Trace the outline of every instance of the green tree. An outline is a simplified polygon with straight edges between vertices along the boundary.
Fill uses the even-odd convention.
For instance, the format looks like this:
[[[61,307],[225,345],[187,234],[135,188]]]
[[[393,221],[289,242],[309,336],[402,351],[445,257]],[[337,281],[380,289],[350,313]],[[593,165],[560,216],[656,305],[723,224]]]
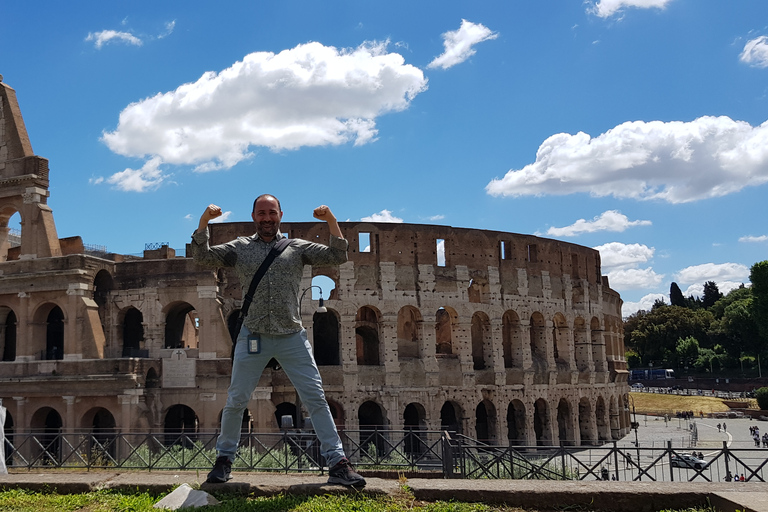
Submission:
[[[692,335],[687,337],[678,339],[675,352],[678,359],[693,362],[699,357],[699,351],[700,349],[698,341]]]
[[[644,366],[652,361],[656,365],[675,363],[678,340],[692,337],[696,339],[701,347],[713,348],[708,333],[714,319],[711,313],[705,310],[693,310],[683,307],[666,305],[653,308],[650,312],[641,311],[628,318],[625,324],[625,347],[635,351],[640,357]]]
[[[757,389],[755,393],[756,398],[758,405],[761,410],[768,410],[768,387],[762,387]]]
[[[687,302],[681,290],[676,282],[672,282],[670,286],[670,304],[674,306],[687,307]]]
[[[704,285],[703,291],[702,304],[703,308],[709,308],[713,306],[723,295],[719,290],[717,284],[713,281],[707,281]]]

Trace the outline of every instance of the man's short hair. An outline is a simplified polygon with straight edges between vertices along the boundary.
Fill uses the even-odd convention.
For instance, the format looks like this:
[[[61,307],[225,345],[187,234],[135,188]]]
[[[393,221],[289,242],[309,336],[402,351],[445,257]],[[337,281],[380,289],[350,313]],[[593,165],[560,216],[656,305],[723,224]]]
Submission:
[[[252,211],[255,212],[256,210],[256,204],[260,199],[265,198],[271,198],[273,199],[277,202],[279,211],[282,212],[280,201],[274,195],[270,194],[263,194],[259,196],[254,200],[253,207]]]

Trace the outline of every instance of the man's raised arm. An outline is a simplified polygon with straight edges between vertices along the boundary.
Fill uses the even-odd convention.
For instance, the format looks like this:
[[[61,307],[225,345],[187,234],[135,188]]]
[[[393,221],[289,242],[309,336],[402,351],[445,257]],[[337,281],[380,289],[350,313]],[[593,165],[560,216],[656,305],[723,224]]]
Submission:
[[[325,221],[328,224],[331,235],[335,236],[339,238],[344,238],[339,225],[336,218],[333,214],[328,206],[323,205],[314,209],[313,216],[319,220]]]

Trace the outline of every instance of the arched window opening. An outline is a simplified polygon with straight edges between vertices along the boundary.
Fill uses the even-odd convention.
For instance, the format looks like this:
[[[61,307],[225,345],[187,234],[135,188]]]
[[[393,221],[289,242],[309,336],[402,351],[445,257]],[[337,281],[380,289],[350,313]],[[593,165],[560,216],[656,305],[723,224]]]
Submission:
[[[404,430],[406,431],[404,442],[404,447],[407,457],[416,458],[425,452],[427,447],[424,441],[424,437],[420,430],[424,430],[424,426],[426,413],[424,409],[420,404],[415,403],[411,403],[406,406],[403,415]]]
[[[169,408],[166,414],[164,422],[165,446],[179,445],[185,448],[192,448],[197,438],[198,427],[199,423],[198,418],[194,410],[187,406],[182,404],[178,404]]]
[[[591,421],[592,417],[592,410],[590,402],[588,398],[584,397],[579,401],[578,410],[578,417],[580,440],[581,445],[595,444],[596,440],[595,432],[592,431]]]
[[[380,365],[380,359],[379,330],[378,316],[375,310],[366,305],[358,310],[356,317],[355,329],[356,337],[357,361],[357,365]]]
[[[294,403],[286,402],[282,402],[276,406],[275,416],[278,427],[282,429],[299,428],[297,413],[297,408]]]
[[[16,356],[17,334],[17,319],[14,311],[9,308],[0,308],[0,343],[2,343],[2,347],[0,351],[2,354],[2,361],[15,361]]]
[[[397,341],[398,345],[398,359],[402,360],[420,358],[419,345],[419,333],[421,321],[421,317],[418,310],[410,306],[404,306],[398,313]]]
[[[372,401],[366,401],[358,408],[358,419],[360,431],[360,445],[364,451],[372,455],[381,454],[386,453],[387,442],[383,434],[385,427],[385,421],[383,412],[380,406],[376,403]]]
[[[98,465],[107,465],[113,461],[116,454],[115,434],[116,422],[113,415],[106,408],[97,408],[87,412],[83,418],[83,427],[89,429],[91,434],[88,440],[87,448],[88,458],[91,464]]]
[[[482,370],[492,366],[492,362],[489,356],[491,354],[490,321],[486,315],[480,312],[473,314],[471,328],[471,341],[473,365],[473,370]]]
[[[122,357],[148,357],[148,350],[142,350],[142,346],[144,341],[144,335],[143,314],[138,309],[131,307],[126,312],[124,316],[122,333],[123,337]]]
[[[436,311],[436,322],[435,326],[436,330],[436,354],[453,354],[452,339],[452,327],[451,314],[446,309],[441,307]]]
[[[564,316],[560,313],[555,315],[553,323],[553,334],[552,332],[553,342],[554,357],[559,371],[569,371],[570,347],[569,330]]]
[[[0,208],[0,262],[15,260],[19,259],[22,234],[22,228],[21,217],[19,213],[10,207]]]
[[[480,277],[471,279],[467,292],[469,303],[490,303],[490,288],[487,279],[482,277]]]
[[[338,291],[336,282],[331,276],[320,274],[313,277],[311,283],[313,287],[311,290],[312,300],[316,301],[323,297],[326,300],[334,300],[338,299]]]
[[[166,316],[165,337],[165,344],[164,348],[170,349],[183,348],[198,348],[199,321],[198,316],[193,306],[187,303],[178,303],[170,307]]]
[[[571,409],[570,405],[566,399],[562,398],[559,402],[557,410],[557,417],[559,441],[561,445],[570,446],[575,445],[575,437],[573,433],[571,413]]]
[[[60,415],[55,409],[48,407],[43,407],[34,413],[30,422],[31,431],[37,435],[40,444],[33,448],[33,457],[44,465],[58,465],[61,460],[61,435],[63,423]]]
[[[101,270],[96,275],[94,281],[94,287],[93,300],[97,303],[100,320],[103,328],[106,324],[108,299],[110,293],[114,287],[113,279],[107,270]]]
[[[146,375],[145,388],[151,389],[152,388],[160,388],[160,379],[157,372],[154,368],[149,368]]]
[[[331,309],[324,313],[315,313],[313,316],[313,339],[314,355],[317,365],[321,366],[334,365],[340,365],[339,321],[337,316]]]
[[[495,444],[496,438],[496,415],[495,408],[489,400],[483,400],[476,408],[476,412],[475,417],[476,421],[475,425],[476,437],[477,440],[488,444]]]
[[[521,446],[527,444],[526,425],[526,416],[524,404],[520,400],[515,400],[509,403],[507,414],[507,436],[510,446]]]
[[[607,417],[607,409],[603,397],[599,395],[595,410],[595,415],[598,437],[598,441],[601,443],[607,442],[611,439],[609,423]]]
[[[534,384],[544,384],[548,383],[548,378],[547,348],[546,323],[542,314],[537,312],[531,316],[530,333],[530,346],[533,366],[534,368]]]
[[[521,334],[521,328],[518,315],[513,311],[506,311],[502,317],[502,349],[505,368],[523,368],[523,360]]]
[[[551,445],[550,421],[547,401],[543,399],[538,399],[534,404],[534,430],[536,437],[536,442],[538,446],[544,446]]]
[[[462,426],[460,422],[461,414],[461,410],[459,406],[447,400],[443,405],[440,412],[441,426],[441,430],[445,430],[450,432],[463,433]]]
[[[63,359],[64,353],[64,315],[60,307],[56,306],[52,308],[47,317],[46,328],[46,350],[44,359],[49,360],[59,360]]]

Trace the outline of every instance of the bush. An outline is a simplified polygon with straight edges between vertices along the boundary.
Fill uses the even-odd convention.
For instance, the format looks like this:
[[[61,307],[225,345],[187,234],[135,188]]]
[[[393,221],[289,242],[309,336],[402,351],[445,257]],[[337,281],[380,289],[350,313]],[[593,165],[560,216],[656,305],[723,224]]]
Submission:
[[[768,387],[763,387],[756,390],[755,395],[758,405],[761,410],[768,410]]]

